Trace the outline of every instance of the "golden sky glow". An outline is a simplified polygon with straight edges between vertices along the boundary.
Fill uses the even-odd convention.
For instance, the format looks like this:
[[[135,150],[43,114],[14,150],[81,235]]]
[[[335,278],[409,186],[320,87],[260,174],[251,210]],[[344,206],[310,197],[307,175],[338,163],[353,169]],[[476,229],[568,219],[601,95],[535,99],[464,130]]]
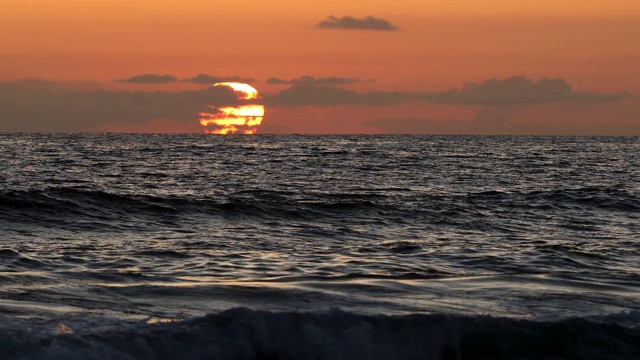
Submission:
[[[575,92],[606,94],[626,92],[640,96],[640,20],[640,1],[552,0],[401,0],[390,2],[385,0],[317,1],[293,2],[285,0],[264,1],[156,0],[121,1],[103,0],[86,1],[0,0],[0,82],[31,78],[56,82],[58,87],[81,89],[104,89],[117,92],[197,91],[215,83],[249,83],[259,89],[265,101],[294,84],[287,81],[307,75],[320,79],[338,78],[359,80],[333,85],[360,94],[370,91],[389,92],[428,92],[460,89],[467,83],[522,75],[530,79],[563,78]],[[391,107],[365,105],[354,114],[355,105],[346,100],[327,97],[327,102],[336,101],[335,106],[302,110],[280,104],[266,105],[270,114],[260,131],[289,132],[379,132],[383,128],[364,125],[381,114],[392,119]],[[404,118],[419,117],[438,121],[483,109],[487,104],[450,104],[451,116],[440,112],[435,104],[405,104],[394,109]],[[323,29],[317,25],[330,16],[364,19],[368,16],[387,21],[398,29],[391,31]],[[124,129],[145,130],[142,121],[114,118],[111,122],[106,117],[101,123],[88,125],[77,130]],[[635,105],[606,104],[630,130],[638,120]],[[162,129],[170,129],[173,120],[176,132],[194,131],[173,115],[150,112],[149,125],[162,120]],[[143,74],[172,75],[174,80],[141,82],[124,80]],[[333,126],[326,118],[324,125],[299,119],[299,113],[319,114],[337,121]],[[199,74],[220,77],[208,84],[185,81]],[[16,129],[29,130],[19,124],[0,125],[0,130]],[[584,114],[577,106],[586,106],[583,100],[566,108]],[[279,83],[266,81],[272,78],[283,80]],[[532,112],[517,112],[521,117]],[[409,108],[419,112],[409,115]]]

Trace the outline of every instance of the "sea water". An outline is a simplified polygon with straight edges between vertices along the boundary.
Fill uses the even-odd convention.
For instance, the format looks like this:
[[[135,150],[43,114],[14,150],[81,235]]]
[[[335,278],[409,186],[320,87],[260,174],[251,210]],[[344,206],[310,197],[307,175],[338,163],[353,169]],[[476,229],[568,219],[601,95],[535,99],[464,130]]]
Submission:
[[[324,359],[414,358],[419,359],[528,358],[640,358],[640,137],[372,136],[257,135],[253,136],[74,134],[0,134],[0,357],[4,359],[207,359],[211,358]]]

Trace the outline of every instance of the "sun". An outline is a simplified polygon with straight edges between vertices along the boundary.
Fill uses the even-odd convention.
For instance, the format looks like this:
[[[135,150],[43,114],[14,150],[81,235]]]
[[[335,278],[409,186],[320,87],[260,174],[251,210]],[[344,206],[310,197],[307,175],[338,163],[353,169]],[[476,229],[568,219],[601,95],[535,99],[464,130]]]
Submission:
[[[257,90],[248,84],[236,82],[223,82],[212,85],[214,87],[224,86],[233,89],[240,104],[233,106],[220,106],[206,105],[207,111],[199,113],[200,119],[200,123],[204,128],[205,133],[210,134],[256,134],[258,126],[260,126],[264,117],[265,110],[263,105],[259,104],[260,96]]]
[[[237,93],[239,98],[245,100],[254,99],[258,99],[259,97],[258,91],[253,87],[249,85],[244,83],[234,82],[220,82],[222,83],[217,83],[212,86],[226,86],[231,88]]]

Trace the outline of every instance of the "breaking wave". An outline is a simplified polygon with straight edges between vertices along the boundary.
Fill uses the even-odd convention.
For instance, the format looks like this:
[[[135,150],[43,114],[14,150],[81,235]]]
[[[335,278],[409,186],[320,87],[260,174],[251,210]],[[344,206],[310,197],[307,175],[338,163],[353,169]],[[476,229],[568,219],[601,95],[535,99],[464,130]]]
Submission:
[[[238,308],[185,321],[156,318],[150,318],[145,321],[124,323],[112,320],[79,318],[30,325],[27,330],[24,323],[0,330],[0,354],[1,358],[38,359],[304,359],[549,359],[581,359],[585,358],[636,359],[640,357],[640,313],[621,314],[617,319],[601,318],[596,321],[576,318],[553,321],[537,321],[479,316],[469,317],[446,315],[408,315],[398,316],[364,315],[336,310],[323,313],[272,312]],[[626,326],[613,322],[622,318],[626,319]]]

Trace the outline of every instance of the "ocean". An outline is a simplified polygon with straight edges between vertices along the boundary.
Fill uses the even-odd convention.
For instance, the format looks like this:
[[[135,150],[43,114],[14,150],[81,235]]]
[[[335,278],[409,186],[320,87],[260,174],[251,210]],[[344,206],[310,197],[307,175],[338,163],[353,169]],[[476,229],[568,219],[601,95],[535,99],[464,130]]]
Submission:
[[[395,135],[268,135],[240,136],[100,134],[1,134],[0,140],[0,359],[609,359],[640,359],[640,137],[411,136]]]

